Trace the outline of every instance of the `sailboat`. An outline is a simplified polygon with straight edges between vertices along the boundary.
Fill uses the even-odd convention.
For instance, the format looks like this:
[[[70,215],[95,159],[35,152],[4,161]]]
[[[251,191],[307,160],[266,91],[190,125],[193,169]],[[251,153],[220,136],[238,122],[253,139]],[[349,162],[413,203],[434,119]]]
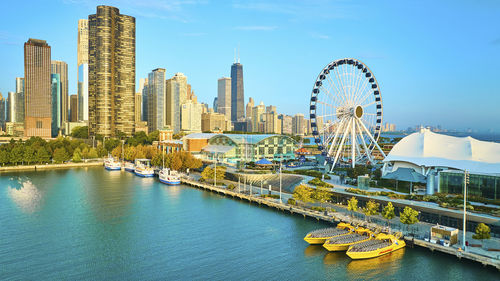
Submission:
[[[159,179],[162,183],[170,185],[178,185],[181,183],[179,174],[177,172],[165,167],[164,164],[164,156],[165,154],[163,150],[162,152],[163,162],[163,166],[161,171],[159,173]]]

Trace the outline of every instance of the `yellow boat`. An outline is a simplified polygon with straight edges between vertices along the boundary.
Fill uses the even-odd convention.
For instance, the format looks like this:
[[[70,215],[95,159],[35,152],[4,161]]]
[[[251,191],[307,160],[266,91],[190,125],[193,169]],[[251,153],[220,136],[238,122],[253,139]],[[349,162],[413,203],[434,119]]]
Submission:
[[[321,245],[325,243],[325,241],[333,237],[349,234],[352,229],[354,229],[354,227],[349,224],[340,222],[336,228],[326,228],[313,231],[307,234],[304,238],[304,240],[308,243],[312,245]]]
[[[329,239],[322,246],[329,251],[346,251],[352,245],[364,242],[369,240],[373,238],[373,232],[366,228],[358,227],[354,232],[349,234]]]
[[[406,245],[403,239],[399,239],[402,233],[397,233],[396,235],[392,235],[383,233],[379,233],[374,239],[370,240],[350,246],[346,253],[351,259],[365,259],[377,257],[388,254],[397,250],[402,249]]]

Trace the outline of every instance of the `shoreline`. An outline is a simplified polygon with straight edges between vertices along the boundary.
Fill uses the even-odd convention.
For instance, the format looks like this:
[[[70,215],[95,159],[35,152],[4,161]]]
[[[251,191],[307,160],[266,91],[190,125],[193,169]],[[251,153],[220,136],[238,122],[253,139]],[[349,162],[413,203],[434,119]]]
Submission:
[[[10,166],[0,167],[0,172],[27,171],[47,170],[52,169],[60,169],[81,168],[90,167],[103,166],[103,162],[101,161],[94,161],[96,162],[78,163],[53,164],[48,164],[26,165]]]

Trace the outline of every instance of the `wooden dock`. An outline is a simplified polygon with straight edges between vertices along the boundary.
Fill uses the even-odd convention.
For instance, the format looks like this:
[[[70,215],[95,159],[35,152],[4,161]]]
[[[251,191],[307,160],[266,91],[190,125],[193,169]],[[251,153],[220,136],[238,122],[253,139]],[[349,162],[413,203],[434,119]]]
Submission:
[[[298,206],[294,206],[282,203],[272,199],[268,199],[237,192],[192,180],[181,178],[181,183],[188,185],[226,196],[228,196],[242,200],[280,210],[291,214],[302,215],[305,219],[306,217],[332,223],[337,222],[341,222],[351,223],[350,217],[334,212],[328,212],[328,213],[312,210]],[[459,259],[463,258],[478,262],[485,266],[487,265],[492,266],[500,270],[500,260],[468,252],[462,252],[450,247],[443,246],[418,239],[413,239],[414,246],[415,245],[427,248],[433,251],[438,251],[458,257]]]

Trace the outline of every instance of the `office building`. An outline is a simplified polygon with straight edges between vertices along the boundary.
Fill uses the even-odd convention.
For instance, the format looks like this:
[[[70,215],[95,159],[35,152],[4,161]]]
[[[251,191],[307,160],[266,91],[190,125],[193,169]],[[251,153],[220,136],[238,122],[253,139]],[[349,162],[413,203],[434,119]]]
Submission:
[[[263,121],[262,116],[265,112],[266,108],[263,102],[261,101],[262,102],[258,105],[252,108],[252,116],[251,120],[252,126],[252,132],[259,132],[264,133]]]
[[[78,96],[76,95],[71,95],[70,98],[70,122],[78,122]],[[71,133],[70,131],[66,133],[68,134]]]
[[[24,45],[24,51],[25,105],[25,136],[29,137],[34,136],[38,136],[44,138],[51,138],[51,124],[52,112],[51,108],[52,104],[51,91],[51,48],[44,40],[30,39]]]
[[[135,17],[120,14],[119,9],[108,6],[98,6],[96,14],[89,15],[89,63],[88,88],[89,98],[89,135],[115,136],[121,133],[129,136],[134,134],[135,114]]]
[[[243,66],[239,62],[239,58],[237,63],[236,61],[231,67],[231,121],[237,121],[245,117],[244,98],[243,70]]]
[[[231,121],[226,119],[226,115],[219,113],[203,113],[201,117],[201,129],[204,133],[205,132],[228,131],[230,126]]]
[[[281,130],[281,134],[287,134],[291,135],[292,133],[292,117],[288,115],[280,114],[278,117],[280,124]]]
[[[89,23],[87,19],[80,19],[78,22],[77,52],[77,66],[78,104],[78,108],[77,112],[79,121],[88,121],[88,65],[89,28]]]
[[[216,113],[217,112],[223,114],[226,116],[227,120],[232,120],[231,117],[232,112],[231,111],[231,78],[227,77],[223,77],[219,79],[218,80],[218,89],[217,102],[218,104]],[[215,112],[215,107],[214,110]]]
[[[61,91],[61,96],[60,107],[57,109],[60,111],[61,119],[61,123],[64,123],[68,121],[69,108],[68,85],[68,66],[66,62],[53,60],[51,63],[51,74],[56,74],[56,73],[60,75]]]
[[[61,104],[61,86],[62,84],[60,80],[60,74],[56,73],[51,73],[51,84],[52,106],[52,110],[51,137],[57,137],[61,128],[61,110],[60,112]]]
[[[152,71],[148,76],[148,129],[150,133],[157,130],[163,129],[165,125],[166,114],[165,109],[166,92],[165,69],[161,68],[157,68]]]
[[[181,107],[181,129],[182,131],[191,133],[196,132],[202,132],[201,124],[202,110],[202,105],[198,103],[194,103],[191,99],[182,104]]]
[[[251,98],[250,96],[249,101],[246,106],[246,117],[247,119],[251,119],[253,115],[252,111],[254,106],[254,101],[252,97]]]
[[[181,128],[181,113],[180,115],[181,106],[187,99],[187,78],[181,73],[176,73],[171,79],[167,80],[166,87],[167,96],[166,107],[166,124],[176,133],[180,132]]]
[[[218,112],[218,97],[215,97],[213,103],[213,108],[214,112]]]
[[[6,99],[2,97],[1,91],[0,94],[0,131],[5,131],[5,124],[7,121],[7,115],[6,111],[7,103]]]
[[[12,92],[8,92],[7,103],[7,111],[8,115],[7,118],[8,122],[16,122],[16,93]]]
[[[136,124],[142,121],[142,94],[141,92],[137,92],[135,96],[135,105],[136,103],[135,110],[135,122]]]
[[[25,111],[25,105],[24,82],[24,78],[16,77],[16,106],[15,104],[16,118],[15,116],[16,122],[24,123]]]
[[[141,88],[142,88],[141,94],[142,92],[142,105],[141,120],[145,122],[149,121],[148,120],[148,95],[149,91],[148,86],[148,80],[149,79],[145,78],[143,84]]]

